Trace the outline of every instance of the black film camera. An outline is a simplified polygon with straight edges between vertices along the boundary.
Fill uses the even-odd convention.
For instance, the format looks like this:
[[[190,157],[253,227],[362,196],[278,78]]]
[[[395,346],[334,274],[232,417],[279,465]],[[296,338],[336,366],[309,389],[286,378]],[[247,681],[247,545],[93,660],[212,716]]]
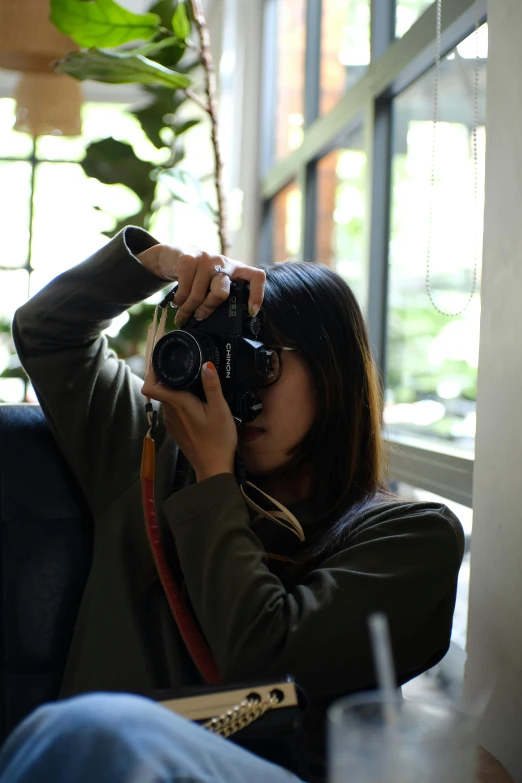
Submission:
[[[261,322],[258,316],[252,318],[248,313],[249,284],[244,281],[231,281],[229,298],[215,309],[212,314],[202,321],[198,321],[192,316],[182,329],[169,332],[155,346],[152,357],[153,369],[160,382],[173,389],[190,391],[201,399],[205,400],[201,379],[201,369],[205,362],[212,361],[216,367],[222,386],[224,396],[235,419],[244,422],[253,421],[262,411],[262,404],[256,393],[256,388],[273,384],[280,376],[279,355],[256,339],[261,331]],[[167,296],[162,305],[172,300],[177,289],[177,285]]]

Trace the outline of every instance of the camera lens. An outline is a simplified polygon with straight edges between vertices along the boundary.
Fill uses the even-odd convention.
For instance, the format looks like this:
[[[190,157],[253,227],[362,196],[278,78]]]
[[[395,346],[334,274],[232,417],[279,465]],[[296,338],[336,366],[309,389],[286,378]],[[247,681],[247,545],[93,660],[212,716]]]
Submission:
[[[187,388],[199,377],[206,352],[198,339],[188,332],[179,330],[168,333],[158,343],[153,352],[152,361],[153,368],[160,382],[172,388],[179,389]]]
[[[170,376],[184,376],[189,373],[194,360],[193,353],[188,346],[181,344],[171,346],[164,359],[164,371]]]

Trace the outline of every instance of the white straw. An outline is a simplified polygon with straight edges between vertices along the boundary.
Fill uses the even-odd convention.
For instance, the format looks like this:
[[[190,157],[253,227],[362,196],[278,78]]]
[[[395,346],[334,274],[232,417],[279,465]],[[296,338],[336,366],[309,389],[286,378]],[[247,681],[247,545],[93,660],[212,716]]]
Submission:
[[[385,720],[390,726],[397,722],[397,686],[387,618],[383,613],[373,613],[368,619],[375,667],[378,685],[381,692],[385,709]]]

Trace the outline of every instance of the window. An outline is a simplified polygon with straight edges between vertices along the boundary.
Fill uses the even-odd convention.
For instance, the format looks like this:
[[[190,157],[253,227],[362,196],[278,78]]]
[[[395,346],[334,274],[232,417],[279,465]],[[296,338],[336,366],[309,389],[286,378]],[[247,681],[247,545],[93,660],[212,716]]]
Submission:
[[[301,192],[296,184],[292,183],[281,191],[274,199],[274,219],[272,263],[283,262],[298,255],[300,247],[301,219]]]
[[[320,160],[317,167],[318,177],[317,219],[317,248],[315,260],[328,266],[342,276],[351,287],[359,301],[363,303],[365,298],[366,254],[366,152],[364,148],[362,127],[349,135],[341,146],[329,153]]]
[[[276,104],[277,110],[276,133],[276,158],[281,158],[300,145],[303,136],[304,116],[304,83],[306,36],[306,0],[277,0],[277,56],[276,79],[277,88]]]
[[[439,123],[437,127],[435,180],[432,191],[431,174],[433,132],[432,111],[433,72],[428,72],[395,99],[393,115],[392,205],[388,313],[387,380],[385,421],[390,436],[403,436],[430,441],[443,441],[454,450],[474,453],[476,386],[478,359],[480,308],[479,290],[484,189],[486,59],[479,60],[480,100],[477,159],[478,172],[475,172],[473,137],[473,89],[476,45],[474,34],[449,54],[441,64]],[[426,277],[430,213],[433,226],[430,259],[430,281],[434,302],[445,312],[456,312],[466,307],[462,315],[449,318],[437,311],[428,298]],[[477,264],[477,292],[467,307]],[[480,32],[482,45],[487,45],[487,29],[485,25]]]
[[[366,317],[373,351],[386,385],[386,436],[400,443],[390,461],[393,479],[471,507],[474,437],[484,175],[487,32],[485,5],[471,0],[458,0],[442,18],[441,89],[430,267],[433,297],[439,309],[453,311],[464,307],[472,287],[476,239],[477,289],[471,304],[460,317],[446,318],[431,305],[425,289],[428,223],[430,212],[433,81],[436,29],[433,0],[386,0],[376,3],[354,0],[308,0],[294,5],[294,34],[287,48],[299,73],[286,83],[293,85],[300,79],[292,112],[278,106],[285,78],[273,72],[274,57],[264,56],[262,135],[263,161],[261,187],[263,221],[258,261],[263,264],[295,257],[328,264],[352,285]],[[267,143],[274,135],[274,105],[287,124],[289,113],[299,113],[300,131],[293,144],[280,145],[278,156],[267,154]],[[276,0],[265,0],[264,44],[268,54],[276,39]],[[478,36],[479,89],[476,192],[472,137],[474,118],[473,94]],[[371,6],[380,17],[369,20]]]
[[[105,243],[108,238],[101,232],[112,229],[114,221],[109,215],[123,217],[139,207],[139,201],[133,191],[121,185],[105,185],[94,179],[87,178],[80,164],[87,143],[106,137],[109,130],[112,137],[130,142],[139,156],[159,162],[166,158],[166,150],[158,150],[149,142],[136,119],[124,111],[124,105],[86,103],[82,110],[83,136],[75,138],[44,136],[33,142],[30,136],[14,131],[15,103],[11,98],[0,98],[0,215],[4,229],[0,273],[0,402],[15,402],[25,399],[34,400],[30,385],[28,389],[10,338],[10,325],[15,310],[59,273],[81,261]],[[157,220],[164,218],[160,209]]]
[[[370,0],[323,0],[322,5],[321,37],[320,90],[320,113],[328,112],[335,104],[341,95],[352,87],[359,79],[370,61]]]

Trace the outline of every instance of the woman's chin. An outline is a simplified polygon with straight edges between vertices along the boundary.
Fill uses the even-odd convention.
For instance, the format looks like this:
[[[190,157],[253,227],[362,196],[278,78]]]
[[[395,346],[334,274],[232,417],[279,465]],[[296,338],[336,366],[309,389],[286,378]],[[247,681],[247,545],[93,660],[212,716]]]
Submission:
[[[244,460],[247,472],[251,476],[256,477],[268,477],[278,473],[284,465],[283,461],[279,463],[261,454],[255,454],[254,450],[244,449],[242,452],[242,456]]]

